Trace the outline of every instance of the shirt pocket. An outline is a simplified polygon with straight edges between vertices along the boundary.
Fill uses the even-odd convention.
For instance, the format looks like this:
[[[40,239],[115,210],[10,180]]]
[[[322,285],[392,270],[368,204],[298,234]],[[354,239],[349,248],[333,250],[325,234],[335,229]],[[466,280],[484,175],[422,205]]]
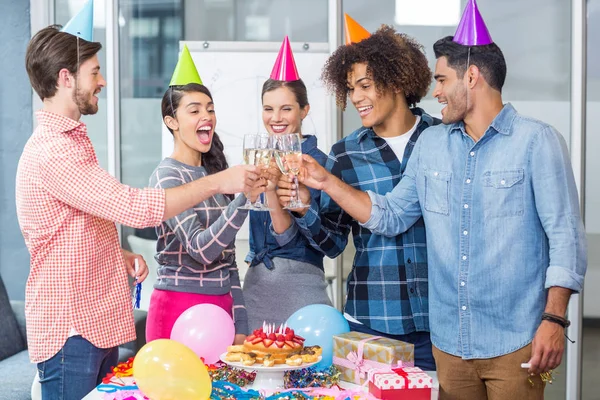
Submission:
[[[449,204],[450,190],[451,172],[428,170],[424,170],[425,180],[425,201],[424,208],[428,211],[445,215],[449,215]]]
[[[485,171],[483,180],[484,184],[483,192],[485,209],[484,213],[486,217],[502,217],[519,216],[523,215],[524,209],[524,169],[512,169],[514,170],[494,171]]]

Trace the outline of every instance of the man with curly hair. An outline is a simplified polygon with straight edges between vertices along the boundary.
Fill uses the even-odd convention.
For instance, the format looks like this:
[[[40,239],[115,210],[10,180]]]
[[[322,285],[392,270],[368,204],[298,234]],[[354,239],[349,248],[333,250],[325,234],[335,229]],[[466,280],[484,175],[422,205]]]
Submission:
[[[401,179],[416,142],[423,130],[440,122],[414,106],[427,94],[432,77],[422,46],[410,37],[396,32],[392,27],[384,26],[369,37],[359,42],[341,47],[334,52],[325,65],[322,78],[328,89],[334,93],[339,106],[344,110],[348,99],[358,111],[363,125],[332,147],[326,169],[347,184],[362,191],[371,190],[383,195],[391,191]],[[419,219],[405,234],[388,237],[374,233],[364,228],[333,199],[324,191],[319,204],[311,200],[306,186],[300,185],[301,201],[311,205],[309,209],[295,210],[297,225],[314,247],[333,259],[342,253],[348,242],[348,234],[352,231],[356,253],[347,285],[347,299],[344,312],[352,330],[401,340],[415,345],[415,364],[426,370],[435,370],[429,331],[428,304],[428,278],[425,233],[423,220]],[[287,202],[292,184],[284,177],[278,184],[281,203]]]

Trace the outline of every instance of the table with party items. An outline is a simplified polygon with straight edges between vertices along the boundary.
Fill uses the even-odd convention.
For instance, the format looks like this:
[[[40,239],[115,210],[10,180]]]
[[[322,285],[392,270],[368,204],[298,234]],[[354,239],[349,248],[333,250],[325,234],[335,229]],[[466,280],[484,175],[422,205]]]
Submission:
[[[174,325],[170,339],[160,339],[147,343],[135,357],[114,367],[95,390],[86,396],[84,400],[164,400],[295,399],[398,399],[421,400],[437,399],[437,385],[435,373],[426,372],[415,366],[413,344],[357,332],[350,332],[348,322],[338,310],[326,305],[310,305],[299,310],[286,321],[277,323],[267,322],[247,336],[242,345],[232,345],[235,333],[231,316],[218,307],[208,303],[192,307],[181,315]]]

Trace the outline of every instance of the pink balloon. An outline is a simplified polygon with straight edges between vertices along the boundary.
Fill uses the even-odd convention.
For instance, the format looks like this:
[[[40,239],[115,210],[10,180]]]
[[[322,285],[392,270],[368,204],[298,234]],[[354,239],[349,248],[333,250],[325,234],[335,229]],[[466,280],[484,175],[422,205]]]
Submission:
[[[200,304],[191,307],[182,313],[178,318],[173,326],[170,338],[185,345],[195,352],[199,357],[203,357],[206,364],[213,364],[218,361],[221,354],[227,351],[227,347],[232,344],[235,336],[235,330],[234,323],[230,315],[224,309],[212,304]]]

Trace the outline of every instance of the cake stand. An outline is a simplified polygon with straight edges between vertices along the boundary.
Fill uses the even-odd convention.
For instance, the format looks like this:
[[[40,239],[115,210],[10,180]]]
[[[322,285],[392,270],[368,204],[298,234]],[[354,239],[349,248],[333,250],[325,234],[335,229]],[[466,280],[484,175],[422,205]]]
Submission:
[[[233,367],[256,372],[256,376],[254,381],[248,388],[256,390],[264,389],[269,390],[284,389],[284,383],[283,378],[286,371],[296,370],[306,368],[316,364],[321,361],[322,357],[318,357],[317,361],[310,363],[304,363],[298,366],[290,366],[286,364],[276,364],[272,367],[268,367],[258,364],[248,366],[244,365],[240,362],[225,361],[225,357],[227,353],[223,353],[220,357],[221,361]]]

